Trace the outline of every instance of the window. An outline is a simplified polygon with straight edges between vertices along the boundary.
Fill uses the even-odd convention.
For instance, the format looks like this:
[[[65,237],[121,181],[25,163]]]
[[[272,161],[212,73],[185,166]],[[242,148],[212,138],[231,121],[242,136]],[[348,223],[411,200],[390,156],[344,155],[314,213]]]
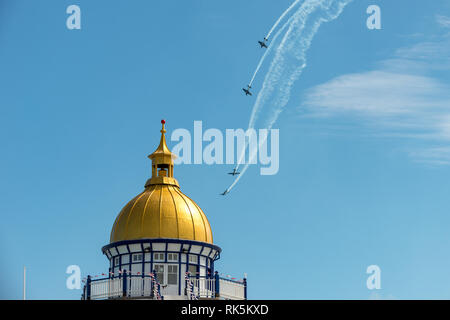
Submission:
[[[138,262],[142,261],[142,254],[133,254],[132,261],[134,262]]]
[[[189,255],[189,263],[193,263],[196,264],[198,263],[198,259],[197,256],[193,255]]]
[[[120,257],[115,257],[114,260],[114,265],[117,266],[119,265]]]
[[[176,265],[168,265],[168,280],[167,284],[172,285],[177,285],[178,283],[178,266]]]
[[[154,253],[154,255],[153,259],[156,261],[164,261],[164,253]]]
[[[178,261],[178,254],[176,253],[168,253],[167,256],[168,261]]]
[[[154,267],[156,279],[161,285],[178,285],[178,272],[179,270],[178,265],[171,264],[167,265],[161,264],[155,264]]]
[[[195,277],[197,273],[197,266],[193,265],[189,265],[188,270],[190,274],[191,277]]]
[[[160,265],[156,264],[155,267],[156,279],[160,284],[164,284],[164,265]]]

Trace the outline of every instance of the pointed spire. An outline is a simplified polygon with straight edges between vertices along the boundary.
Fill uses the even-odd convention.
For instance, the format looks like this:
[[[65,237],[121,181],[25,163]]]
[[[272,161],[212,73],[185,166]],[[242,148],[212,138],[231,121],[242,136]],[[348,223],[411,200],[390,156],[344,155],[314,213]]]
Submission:
[[[165,119],[161,120],[162,128],[160,131],[161,132],[161,136],[160,143],[158,147],[149,157],[150,158],[156,154],[168,154],[172,155],[172,154],[166,143],[165,134],[166,133],[165,126]]]

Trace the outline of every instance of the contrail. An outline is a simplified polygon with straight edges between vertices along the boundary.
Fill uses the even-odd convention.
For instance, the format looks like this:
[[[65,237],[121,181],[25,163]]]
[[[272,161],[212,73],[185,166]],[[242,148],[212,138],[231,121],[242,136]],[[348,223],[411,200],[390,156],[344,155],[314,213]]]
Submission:
[[[328,3],[328,8],[335,0],[306,0],[303,4],[288,20],[275,35],[273,41],[274,42],[287,26],[290,26],[290,30],[286,33],[282,43],[277,48],[277,57],[283,54],[281,51],[283,50],[285,41],[289,37],[292,31],[293,22],[295,18],[297,24],[303,23],[303,29],[309,14],[313,14],[315,10],[324,5],[324,3]],[[276,58],[272,61],[271,69],[267,74],[262,90],[259,92],[250,117],[248,128],[254,128],[255,123],[260,110],[263,106],[266,100],[270,95],[271,91],[273,91],[273,84],[268,92],[263,91],[267,86],[267,81],[268,76],[275,67],[274,62]],[[262,63],[269,52],[268,51],[274,46],[270,46],[263,56],[256,70],[251,82],[253,82],[253,80]],[[237,171],[245,156],[245,152],[242,153],[235,168]],[[294,45],[300,40],[296,39],[292,39],[288,41],[294,41]],[[246,151],[248,144],[246,141],[244,149]],[[306,59],[303,59],[305,65],[301,67],[306,66]],[[344,1],[345,3],[351,2],[353,0]],[[288,49],[292,49],[291,45]],[[273,82],[273,78],[269,80]],[[304,50],[306,53],[306,51],[309,47]],[[312,40],[313,34],[310,41]]]
[[[252,84],[256,76],[266,57],[270,52],[272,50],[273,46],[268,46],[270,47],[266,50],[265,50],[264,54],[260,60],[249,84],[249,86],[252,86]],[[260,100],[260,93],[257,97],[257,102],[255,104],[252,110],[251,116],[249,122],[248,128],[253,128],[254,124],[255,116],[259,109],[258,107],[255,108],[256,105],[261,105],[261,104],[258,100],[259,98]],[[286,23],[278,30],[274,37],[272,42],[274,43],[282,32],[287,28],[295,17],[295,15],[290,17]],[[242,152],[242,153],[239,159],[235,168],[237,171],[245,156],[245,152]],[[244,151],[246,150],[248,145],[248,141],[245,141]]]
[[[269,49],[267,49],[264,53],[264,54],[260,60],[251,79],[249,83],[250,88],[251,87],[256,76],[263,62],[269,51]],[[269,47],[270,49],[270,46]]]
[[[269,47],[265,51],[257,66],[249,84],[251,87],[254,81],[254,80],[266,57],[273,47],[269,45]],[[270,35],[275,28],[285,15],[301,0],[296,0],[283,14],[278,20],[275,24],[270,31],[268,35]],[[288,20],[275,35],[273,41],[271,42],[275,42],[278,37],[285,28],[292,22],[293,18],[294,17],[290,17]],[[268,36],[266,36],[266,39],[268,39]]]
[[[297,11],[296,11],[288,22],[289,27],[280,43],[276,49],[275,56],[265,77],[262,88],[258,94],[257,98],[253,107],[249,123],[249,129],[254,127],[257,118],[263,105],[270,99],[274,100],[270,105],[274,106],[269,117],[267,118],[265,128],[270,130],[289,100],[292,87],[295,82],[299,77],[306,66],[306,54],[316,33],[322,23],[331,21],[339,17],[346,5],[354,0],[306,0]],[[257,154],[257,149],[252,150],[248,161],[245,165],[241,173],[227,189],[229,192],[245,173],[251,161]],[[242,156],[237,166],[238,167],[242,161]],[[266,141],[260,141],[260,145]],[[241,153],[245,156],[245,152]]]
[[[295,0],[283,13],[278,19],[272,27],[264,39],[269,40],[270,35],[271,35],[274,30],[286,15],[301,1],[299,0]]]

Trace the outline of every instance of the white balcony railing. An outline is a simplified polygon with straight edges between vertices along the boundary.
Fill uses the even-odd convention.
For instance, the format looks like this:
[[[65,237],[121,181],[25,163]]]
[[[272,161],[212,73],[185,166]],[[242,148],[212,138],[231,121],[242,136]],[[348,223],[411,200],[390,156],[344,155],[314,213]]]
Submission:
[[[192,284],[192,294],[199,298],[215,298],[215,278],[194,278],[190,279],[190,280]]]
[[[91,280],[86,283],[83,292],[83,299],[99,300],[106,299],[115,299],[124,297],[129,298],[147,297],[156,299],[160,299],[159,290],[159,285],[152,277],[132,276],[121,277]]]
[[[95,281],[91,281],[90,288],[91,299],[96,300],[113,298],[117,298],[123,296],[123,280],[118,278],[111,279],[104,279]]]
[[[220,298],[228,299],[233,300],[242,300],[246,299],[245,286],[245,284],[241,282],[238,282],[222,278],[219,278],[219,287],[220,295],[219,293]]]
[[[127,275],[120,277],[90,280],[85,285],[82,298],[95,300],[125,298],[140,298],[161,299],[165,292],[152,277],[144,276]],[[188,289],[181,294],[186,295],[185,299],[219,299],[242,300],[246,299],[246,281],[236,281],[219,277],[217,273],[215,277],[187,277],[185,280]]]

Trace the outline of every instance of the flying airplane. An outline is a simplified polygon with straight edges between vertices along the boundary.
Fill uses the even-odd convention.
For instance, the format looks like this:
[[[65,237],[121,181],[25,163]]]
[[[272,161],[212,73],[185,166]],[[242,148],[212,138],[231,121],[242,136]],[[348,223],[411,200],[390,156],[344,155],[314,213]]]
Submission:
[[[227,191],[226,189],[224,192],[219,195],[222,195],[223,196],[229,193],[228,189]]]
[[[244,88],[242,89],[245,93],[245,95],[250,95],[251,97],[252,93],[250,91],[251,86],[249,85],[247,85],[247,89]]]
[[[268,48],[266,43],[267,39],[265,38],[264,37],[264,41],[258,41],[258,42],[262,49],[263,48]]]
[[[228,173],[229,174],[234,176],[235,175],[239,175],[240,173],[239,171],[238,173],[235,167],[232,172]]]

